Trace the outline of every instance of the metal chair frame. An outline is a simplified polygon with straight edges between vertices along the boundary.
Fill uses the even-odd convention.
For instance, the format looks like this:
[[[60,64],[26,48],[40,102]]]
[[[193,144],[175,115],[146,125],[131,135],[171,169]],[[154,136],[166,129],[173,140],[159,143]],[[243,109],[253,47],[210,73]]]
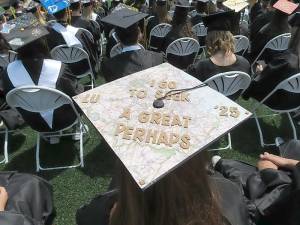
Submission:
[[[46,87],[42,86],[20,86],[22,87],[15,88],[8,92],[6,99],[9,106],[13,108],[21,108],[27,111],[32,112],[39,113],[44,112],[50,110],[54,110],[62,106],[67,104],[71,106],[73,110],[77,117],[77,119],[72,125],[55,132],[37,132],[36,157],[36,171],[38,172],[41,170],[50,170],[71,168],[80,167],[78,166],[84,167],[83,150],[83,134],[88,132],[79,114],[76,109],[72,100],[69,96],[60,91],[53,88]],[[71,133],[63,134],[63,130],[64,131],[72,127],[79,124],[80,132],[79,130],[80,140],[80,163],[75,165],[70,166],[66,166],[54,167],[43,168],[40,163],[40,138],[41,134],[45,137],[55,137],[70,136],[79,133]],[[45,99],[48,98],[48,101]]]
[[[241,35],[236,35],[234,36],[235,46],[235,53],[237,53],[243,51],[242,53],[242,57],[244,55],[249,48],[250,47],[250,43],[249,39],[245,36]]]
[[[241,71],[229,71],[231,72],[226,72],[217,74],[203,82],[205,83],[211,88],[217,91],[226,96],[230,96],[236,93],[241,90],[242,90],[243,93],[249,86],[251,82],[251,78],[248,74]],[[232,149],[232,143],[231,136],[230,132],[227,134],[228,138],[228,145],[225,147],[220,148],[216,149],[211,149],[208,151],[216,151],[223,150]]]
[[[118,43],[114,46],[113,47],[110,52],[110,58],[111,58],[117,55],[122,53],[123,48],[121,43]],[[145,50],[145,49],[141,44],[137,44],[141,47],[141,49]]]
[[[172,29],[172,25],[171,25],[167,23],[163,23],[159,24],[152,28],[149,35],[148,49],[152,50],[156,50],[156,48],[152,46],[151,45],[151,38],[154,37],[164,38],[170,31]]]

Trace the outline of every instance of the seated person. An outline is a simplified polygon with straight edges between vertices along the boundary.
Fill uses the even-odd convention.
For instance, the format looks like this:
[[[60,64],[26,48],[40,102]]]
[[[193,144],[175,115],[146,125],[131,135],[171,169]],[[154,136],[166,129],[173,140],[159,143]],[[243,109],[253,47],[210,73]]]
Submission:
[[[204,17],[203,18],[204,23],[208,28],[208,33],[206,37],[206,45],[208,53],[211,56],[208,59],[202,60],[195,64],[188,67],[187,72],[198,79],[204,82],[211,77],[217,74],[225,72],[234,71],[241,71],[250,74],[250,64],[246,59],[241,56],[234,54],[234,39],[232,33],[230,32],[231,26],[231,19],[234,15],[231,10],[227,12],[221,12]]]
[[[206,169],[207,163],[207,152],[202,151],[180,166],[168,173],[158,181],[151,182],[151,186],[144,190],[140,189],[136,182],[123,164],[119,162],[117,182],[117,191],[111,191],[104,195],[100,196],[93,200],[90,204],[83,207],[77,211],[77,225],[119,225],[123,224],[138,225],[142,224],[149,225],[177,225],[198,224],[221,225],[249,225],[247,209],[242,197],[240,189],[232,182],[219,176],[209,176]],[[145,163],[145,168],[150,166]],[[227,206],[230,201],[230,207]],[[151,162],[155,163],[155,159]]]
[[[77,81],[66,65],[58,61],[49,59],[49,54],[48,49],[45,43],[45,37],[48,33],[46,28],[40,25],[37,25],[40,32],[38,36],[32,36],[31,33],[30,27],[25,27],[23,31],[16,30],[16,35],[20,35],[17,32],[27,32],[26,42],[19,46],[14,46],[10,45],[18,54],[18,60],[15,61],[9,64],[2,74],[5,94],[14,88],[26,85],[37,85],[55,88],[70,96],[77,95],[83,91],[83,86],[78,85]],[[59,130],[73,124],[77,118],[70,105],[65,105],[56,109],[52,112],[38,113],[31,112],[18,108],[17,109],[20,113],[25,121],[35,130],[42,132],[51,132]]]
[[[81,13],[82,9],[80,0],[72,0],[70,6],[71,11],[72,9],[71,24],[73,26],[79,28],[83,28],[89,31],[93,36],[94,40],[99,40],[101,35],[93,26],[90,21],[87,20],[82,18],[82,14]]]
[[[180,38],[187,37],[189,37],[196,38],[192,32],[191,27],[190,21],[188,19],[188,13],[191,7],[188,1],[186,0],[178,0],[176,4],[174,15],[172,21],[172,28],[170,32],[168,33],[164,39],[164,42],[162,48],[165,53],[167,49],[170,44],[174,41]],[[168,62],[173,65],[181,69],[186,69],[189,64],[193,63],[195,57],[195,53],[191,53],[193,54],[183,56],[179,56],[172,54],[168,54],[167,57]]]
[[[253,221],[256,223],[259,221],[264,221],[272,225],[296,225],[300,219],[299,209],[300,197],[300,155],[298,151],[300,146],[300,142],[294,140],[279,147],[281,156],[277,156],[272,154],[266,153],[260,155],[260,159],[256,167],[242,162],[228,159],[220,159],[220,157],[213,157],[213,162],[215,165],[215,170],[221,173],[226,178],[233,181],[243,188],[245,196],[248,200],[248,209]]]
[[[153,51],[143,50],[138,44],[138,40],[140,33],[138,22],[144,18],[148,14],[140,13],[127,9],[122,9],[104,18],[102,21],[116,26],[116,33],[121,43],[123,48],[122,53],[103,62],[102,71],[104,76],[107,81],[112,81],[130,74],[152,67],[163,63],[163,55],[159,53],[151,52]],[[119,20],[123,20],[123,25],[120,24]]]
[[[204,22],[202,20],[202,16],[210,15],[211,14],[216,12],[217,10],[216,5],[210,0],[197,0],[196,7],[196,13],[191,19],[191,23],[194,27],[194,25]]]
[[[275,37],[281,34],[288,33],[290,33],[290,27],[288,23],[288,18],[293,12],[297,7],[297,5],[291,2],[287,1],[286,2],[285,4],[291,4],[289,12],[287,14],[286,7],[285,5],[282,9],[281,7],[276,7],[270,23],[267,24],[258,31],[259,32],[255,34],[254,33],[255,37],[251,43],[251,61],[255,59],[269,41]],[[267,51],[259,58],[261,59],[268,63],[271,58],[278,52],[270,50],[269,50],[265,50]],[[273,5],[273,9],[274,7],[276,5]]]
[[[51,185],[43,179],[32,175],[13,172],[0,172],[0,225],[51,225],[53,221],[54,215],[54,208],[52,198],[53,193]]]
[[[88,54],[93,70],[95,67],[97,58],[97,48],[95,48],[95,43],[90,41],[90,39],[81,31],[77,28],[67,24],[68,16],[67,9],[63,9],[53,14],[56,18],[57,22],[49,24],[48,29],[50,35],[47,36],[47,42],[50,50],[57,46],[66,44],[68,47],[75,46],[83,48]],[[83,60],[75,63],[69,64],[71,70],[74,75],[80,75],[84,73],[88,70],[89,66],[87,60]]]
[[[248,99],[250,97],[254,98],[258,101],[262,100],[281,82],[286,79],[300,72],[300,12],[294,14],[291,18],[289,22],[292,27],[292,34],[288,50],[274,56],[273,58],[255,79],[251,84],[244,94],[244,98]],[[275,109],[290,109],[299,106],[299,94],[293,93],[288,93],[283,90],[278,90],[270,99],[263,103]]]
[[[156,25],[163,23],[168,23],[168,25],[171,21],[171,19],[168,13],[168,11],[167,6],[168,8],[167,1],[165,0],[161,0],[163,1],[156,1],[154,4],[156,5],[153,11],[154,11],[154,17],[150,18],[148,21],[148,23],[146,29],[148,39],[149,41],[151,29],[152,30]],[[156,48],[152,50],[154,50],[158,52],[162,51],[162,44],[164,40],[163,38],[156,37],[152,36],[150,45]]]

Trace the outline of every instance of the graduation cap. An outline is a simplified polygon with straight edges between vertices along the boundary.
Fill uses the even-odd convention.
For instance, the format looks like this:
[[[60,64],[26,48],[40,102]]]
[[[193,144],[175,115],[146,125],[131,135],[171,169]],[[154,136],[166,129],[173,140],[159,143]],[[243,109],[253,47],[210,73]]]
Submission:
[[[297,13],[293,14],[289,20],[289,25],[290,23],[291,27],[300,27],[300,12],[295,12]]]
[[[156,3],[156,5],[161,6],[165,6],[167,4],[167,0],[157,0]]]
[[[67,0],[40,0],[40,1],[43,6],[47,11],[50,14],[54,14],[70,6],[70,2]]]
[[[273,6],[273,8],[274,8],[282,12],[288,14],[286,15],[290,15],[298,8],[298,4],[296,4],[287,0],[280,0],[276,2]]]
[[[127,8],[122,8],[122,9],[115,11],[109,15],[100,20],[103,22],[123,29],[125,29],[137,23],[141,20],[148,16],[148,14],[140,12],[137,12]]]
[[[202,82],[168,63],[164,63],[158,66],[126,76],[120,79],[105,84],[74,97],[76,102],[91,122],[109,145],[112,150],[125,166],[140,188],[144,190],[165,176],[204,149],[210,144],[251,116],[249,112],[230,99],[208,87],[198,89],[173,95],[166,99],[164,108],[159,109],[153,108],[153,100],[171,90],[196,86]],[[236,113],[223,115],[219,111],[224,108]]]
[[[177,9],[178,8],[187,8],[187,9],[191,8],[190,2],[187,0],[177,0],[175,5]]]
[[[235,11],[235,12],[239,12],[247,7],[248,7],[249,3],[248,0],[228,0],[222,3],[222,4],[228,8]]]
[[[40,4],[38,2],[31,0],[30,1],[29,0],[25,6],[24,4],[24,8],[25,8],[27,12],[35,13],[37,9],[37,8]]]
[[[28,44],[45,36],[49,33],[46,28],[42,25],[40,23],[36,17],[31,13],[26,13],[15,19],[9,21],[4,25],[2,31],[1,29],[0,34],[7,43],[11,48],[14,51]]]
[[[232,9],[232,11],[219,12],[205,16],[202,17],[203,22],[206,27],[208,28],[208,32],[211,31],[231,31],[232,29],[232,20],[233,22],[235,17],[235,13]]]

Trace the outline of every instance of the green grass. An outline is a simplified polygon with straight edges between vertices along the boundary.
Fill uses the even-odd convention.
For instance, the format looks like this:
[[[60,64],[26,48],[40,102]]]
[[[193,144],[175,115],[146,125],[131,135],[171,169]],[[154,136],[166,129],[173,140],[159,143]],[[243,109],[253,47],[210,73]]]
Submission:
[[[105,191],[109,185],[114,165],[114,156],[105,142],[91,124],[89,124],[91,137],[85,144],[84,149],[85,168],[81,168],[37,173],[41,176],[50,181],[53,186],[54,194],[54,201],[57,213],[54,225],[75,225],[75,214],[77,209],[82,205],[86,203],[96,195]],[[0,165],[0,170],[7,170],[31,173],[35,174],[35,146],[36,138],[35,134],[30,128],[26,127],[20,131],[24,134],[15,134],[9,137],[9,163],[5,165]],[[225,151],[220,153],[223,157],[241,160],[254,164],[256,163],[259,153],[263,151],[259,144],[257,128],[253,119],[250,119],[232,131],[233,150]],[[67,163],[71,164],[79,159],[77,157],[78,144],[70,140],[63,140],[59,145],[46,145],[42,143],[42,149],[41,156],[43,165],[61,165],[61,163]],[[267,118],[262,121],[263,129],[271,142],[275,136],[291,137],[287,119],[279,116],[274,118]],[[239,100],[239,104],[250,110],[254,102],[250,101]],[[266,109],[262,108],[260,113],[268,113]],[[222,144],[225,139],[221,139],[216,145]],[[100,78],[98,84],[104,82]]]

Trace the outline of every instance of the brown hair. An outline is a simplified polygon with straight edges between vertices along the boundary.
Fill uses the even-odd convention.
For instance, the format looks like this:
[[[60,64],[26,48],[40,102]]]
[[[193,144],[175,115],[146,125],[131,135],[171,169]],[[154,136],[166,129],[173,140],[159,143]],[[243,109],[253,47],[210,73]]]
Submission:
[[[171,18],[168,13],[168,9],[166,8],[168,8],[167,4],[161,5],[157,4],[155,8],[155,12],[158,18],[160,24],[161,23],[170,23],[172,19]]]
[[[206,37],[206,45],[209,55],[214,55],[218,52],[226,53],[230,52],[234,52],[235,47],[234,46],[234,38],[231,32],[229,31],[209,31]]]
[[[120,175],[120,186],[119,199],[111,218],[110,225],[208,225],[218,225],[223,224],[221,213],[217,205],[216,192],[212,190],[210,182],[207,173],[205,160],[207,155],[202,152],[191,159],[182,166],[176,169],[158,182],[154,184],[143,192],[137,185],[127,170],[123,166],[119,169]]]

